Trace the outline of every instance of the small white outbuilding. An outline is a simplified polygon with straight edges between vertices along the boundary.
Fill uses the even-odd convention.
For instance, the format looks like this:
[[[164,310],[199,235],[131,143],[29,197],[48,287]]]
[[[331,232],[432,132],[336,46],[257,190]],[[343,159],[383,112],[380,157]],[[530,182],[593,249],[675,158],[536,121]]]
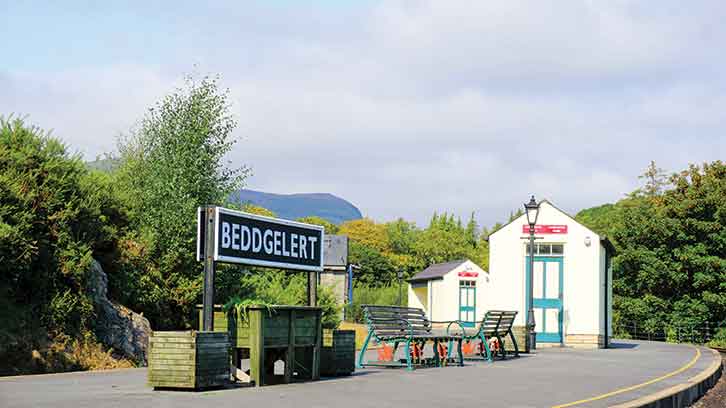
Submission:
[[[609,241],[586,227],[548,201],[544,199],[540,204],[535,234],[539,239],[535,242],[533,284],[534,289],[533,300],[538,347],[549,344],[582,347],[607,347],[612,331],[612,278],[610,259],[614,251]],[[529,263],[528,244],[529,228],[526,215],[522,215],[489,236],[489,295],[480,302],[488,309],[518,310],[515,324],[518,332],[523,334],[527,311],[526,296]]]
[[[464,326],[473,327],[481,320],[486,312],[485,303],[487,296],[488,274],[472,261],[464,259],[455,261],[431,265],[408,280],[408,306],[423,309],[430,320],[435,321],[451,321],[458,320],[462,322]]]

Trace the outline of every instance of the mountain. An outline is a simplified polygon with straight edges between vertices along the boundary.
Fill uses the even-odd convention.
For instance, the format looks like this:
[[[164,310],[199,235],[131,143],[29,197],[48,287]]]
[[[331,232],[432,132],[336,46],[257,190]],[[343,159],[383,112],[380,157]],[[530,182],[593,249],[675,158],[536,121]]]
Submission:
[[[108,158],[98,158],[93,161],[85,163],[88,169],[92,170],[96,170],[104,172],[111,172],[117,169],[120,165],[120,160],[117,158],[112,158],[106,157]]]
[[[232,195],[232,199],[244,203],[250,203],[273,211],[278,217],[291,220],[308,216],[318,216],[331,222],[337,224],[350,220],[363,218],[359,209],[349,202],[332,194],[320,193],[278,194],[242,189]]]

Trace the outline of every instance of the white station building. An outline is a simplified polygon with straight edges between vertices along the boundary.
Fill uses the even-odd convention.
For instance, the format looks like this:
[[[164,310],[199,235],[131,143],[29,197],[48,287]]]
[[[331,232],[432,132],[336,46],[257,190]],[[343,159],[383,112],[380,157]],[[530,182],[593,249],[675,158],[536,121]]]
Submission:
[[[535,240],[533,286],[533,301],[537,338],[537,346],[550,344],[580,347],[607,347],[612,327],[612,275],[609,261],[614,251],[612,243],[581,224],[547,200],[543,200],[540,205],[535,234],[539,239]],[[528,248],[529,225],[524,214],[490,235],[490,296],[485,303],[491,308],[519,311],[514,325],[524,327],[528,306],[526,302],[527,278],[529,265]]]
[[[612,325],[612,279],[610,259],[614,251],[610,242],[584,226],[546,200],[540,203],[535,235],[539,238],[535,242],[533,285],[533,301],[538,347],[556,345],[579,347],[607,347]],[[526,295],[529,263],[528,248],[529,227],[524,213],[489,236],[490,263],[488,273],[469,260],[464,260],[432,265],[409,280],[408,305],[424,309],[431,320],[438,321],[461,320],[466,326],[475,327],[488,310],[518,310],[514,328],[519,345],[523,348],[527,310]]]
[[[488,297],[486,291],[489,280],[488,274],[477,265],[469,260],[459,260],[445,263],[433,264],[409,280],[408,295],[408,301],[409,307],[415,307],[423,309],[430,320],[435,321],[449,321],[458,320],[463,322],[464,326],[473,327],[483,318],[486,311],[484,307],[485,302]]]

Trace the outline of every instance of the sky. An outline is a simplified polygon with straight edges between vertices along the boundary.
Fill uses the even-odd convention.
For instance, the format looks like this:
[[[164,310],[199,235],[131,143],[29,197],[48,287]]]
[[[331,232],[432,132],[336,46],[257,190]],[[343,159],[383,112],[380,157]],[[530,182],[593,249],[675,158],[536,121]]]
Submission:
[[[722,1],[416,1],[328,1],[102,2],[0,2],[0,114],[25,116],[29,122],[49,130],[87,160],[117,150],[117,139],[133,130],[150,106],[183,83],[184,74],[220,74],[222,86],[230,89],[231,109],[239,124],[233,134],[237,142],[229,158],[234,166],[247,165],[253,169],[245,187],[275,193],[328,192],[349,200],[367,216],[382,222],[402,217],[424,226],[434,211],[449,211],[466,219],[473,211],[481,226],[503,221],[531,195],[548,199],[570,213],[617,200],[643,183],[638,178],[651,160],[670,173],[694,164],[726,158],[726,3]]]

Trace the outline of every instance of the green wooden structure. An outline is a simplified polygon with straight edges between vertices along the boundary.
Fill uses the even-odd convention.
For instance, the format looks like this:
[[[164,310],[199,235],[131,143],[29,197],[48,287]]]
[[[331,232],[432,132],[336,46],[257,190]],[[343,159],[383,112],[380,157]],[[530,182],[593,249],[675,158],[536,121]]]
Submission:
[[[157,388],[162,387],[196,389],[221,386],[230,383],[230,344],[228,333],[183,331],[154,331],[149,340],[148,365],[148,385]]]
[[[355,368],[355,330],[324,330],[323,335],[323,344],[321,352],[320,370],[322,376],[338,376],[349,375],[353,373]]]
[[[215,305],[214,312],[214,331],[225,332],[229,334],[233,350],[233,362],[239,369],[242,359],[249,358],[250,362],[249,380],[257,386],[279,383],[287,383],[297,380],[316,380],[320,378],[321,328],[322,309],[318,307],[302,306],[250,306],[242,313],[238,313],[234,310],[223,311],[221,306]],[[283,375],[274,375],[274,363],[279,360],[283,360],[285,367]],[[200,309],[200,325],[202,319]]]
[[[479,352],[480,356],[491,362],[494,353],[491,351],[487,340],[491,338],[496,338],[500,344],[499,357],[506,360],[505,336],[509,336],[512,341],[515,357],[519,357],[519,350],[512,328],[515,318],[518,312],[514,311],[490,310],[484,316],[477,329],[467,333],[466,328],[460,322],[456,321],[451,322],[447,327],[447,333],[460,335],[466,342],[477,340],[481,341],[480,351]],[[458,325],[460,332],[454,332],[451,329],[454,324]]]
[[[368,334],[359,356],[357,367],[372,366],[403,366],[412,371],[415,366],[445,366],[451,361],[463,367],[463,355],[461,345],[463,336],[448,332],[434,331],[431,323],[450,323],[448,322],[435,322],[428,319],[422,309],[398,306],[362,305],[366,321],[368,325]],[[405,347],[405,358],[399,363],[394,361],[388,362],[373,361],[365,363],[364,356],[371,340],[381,343],[392,342],[394,355],[399,344],[403,343]],[[427,358],[423,357],[423,350],[427,342],[433,342],[433,358]],[[452,359],[451,355],[456,342],[457,359]],[[447,350],[443,355],[444,345],[448,345]]]

